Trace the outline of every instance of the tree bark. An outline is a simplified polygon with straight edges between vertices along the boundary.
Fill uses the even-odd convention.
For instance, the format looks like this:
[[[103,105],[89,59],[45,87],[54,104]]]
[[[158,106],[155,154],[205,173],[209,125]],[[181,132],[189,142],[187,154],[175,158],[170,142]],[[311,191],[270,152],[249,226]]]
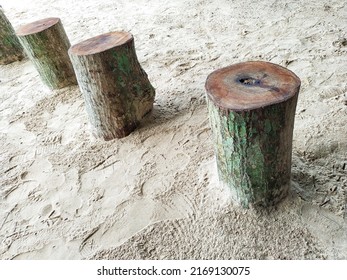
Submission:
[[[0,64],[5,65],[13,62],[22,60],[24,57],[24,51],[19,41],[11,24],[0,7]]]
[[[152,110],[155,95],[155,91],[148,79],[147,75],[138,62],[135,49],[133,36],[129,33],[125,32],[110,32],[87,40],[75,45],[70,48],[69,52],[77,77],[80,88],[84,96],[87,112],[95,135],[109,141],[114,138],[121,138],[130,134],[138,125],[140,121],[146,114]]]
[[[69,40],[66,34],[62,24],[59,18],[46,18],[20,27],[16,32],[28,56],[35,66],[43,82],[51,89],[57,89],[76,84],[77,82],[73,68],[68,54],[68,50],[70,46]]]
[[[216,158],[220,181],[230,189],[232,200],[247,209],[250,205],[259,205],[268,206],[276,204],[286,196],[290,187],[293,131],[295,112],[300,85],[300,79],[292,72],[280,66],[271,63],[261,62],[246,62],[237,64],[215,71],[209,75],[206,82],[207,98],[210,122],[214,139]]]

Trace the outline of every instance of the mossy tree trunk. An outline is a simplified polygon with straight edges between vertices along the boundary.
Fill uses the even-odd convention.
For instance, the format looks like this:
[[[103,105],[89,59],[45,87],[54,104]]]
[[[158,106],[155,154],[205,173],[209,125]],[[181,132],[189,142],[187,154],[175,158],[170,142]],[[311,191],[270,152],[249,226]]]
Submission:
[[[262,62],[247,62],[230,66],[213,72],[208,78],[206,84],[209,115],[214,140],[218,172],[221,183],[230,189],[232,199],[237,203],[247,208],[251,205],[256,204],[267,206],[276,204],[287,195],[290,185],[292,149],[292,140],[295,112],[300,84],[299,78],[293,73],[286,69],[274,64]]]
[[[36,21],[20,27],[16,32],[28,56],[35,66],[43,82],[51,89],[57,89],[76,84],[77,82],[73,68],[68,54],[68,50],[70,46],[69,40],[66,34],[62,24],[59,18],[47,18],[42,20]]]
[[[74,66],[80,88],[84,96],[87,112],[95,135],[109,141],[114,138],[121,138],[130,134],[138,125],[140,121],[146,114],[152,110],[155,94],[155,90],[148,79],[147,75],[138,62],[135,49],[133,36],[129,33],[125,32],[110,32],[87,40],[75,45],[70,48],[69,53]]]
[[[24,51],[20,43],[10,22],[7,18],[2,9],[0,7],[0,64],[5,65],[13,62],[22,60],[24,57]]]

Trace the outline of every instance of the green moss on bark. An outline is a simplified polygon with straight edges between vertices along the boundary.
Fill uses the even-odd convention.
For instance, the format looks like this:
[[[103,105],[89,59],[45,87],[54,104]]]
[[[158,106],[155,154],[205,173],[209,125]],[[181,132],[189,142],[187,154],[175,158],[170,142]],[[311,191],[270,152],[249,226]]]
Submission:
[[[152,110],[155,96],[155,90],[151,84],[145,72],[141,67],[137,59],[133,39],[123,44],[98,53],[83,55],[76,55],[70,49],[69,53],[73,63],[81,90],[84,96],[88,115],[94,131],[97,136],[107,140],[124,137],[130,134],[138,125],[140,121],[146,114]]]
[[[33,63],[43,82],[51,89],[57,89],[76,84],[77,82],[73,68],[68,53],[68,49],[71,45],[60,21],[58,23],[40,32],[24,35],[20,35],[19,38],[28,56]]]
[[[13,62],[22,60],[24,57],[24,51],[19,41],[11,24],[1,9],[0,10],[0,64],[8,64]]]
[[[292,135],[297,97],[295,97],[282,103],[273,105],[263,108],[247,111],[236,112],[219,108],[212,103],[209,99],[207,100],[212,131],[214,139],[217,163],[220,181],[230,189],[233,200],[245,207],[249,207],[250,204],[257,204],[270,205],[274,204],[283,198],[287,194],[290,183],[292,140]]]

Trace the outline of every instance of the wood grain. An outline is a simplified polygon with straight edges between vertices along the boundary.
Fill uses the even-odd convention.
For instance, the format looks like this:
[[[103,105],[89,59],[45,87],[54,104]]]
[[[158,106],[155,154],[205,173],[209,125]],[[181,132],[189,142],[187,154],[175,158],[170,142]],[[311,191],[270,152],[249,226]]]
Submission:
[[[296,94],[300,85],[300,79],[291,71],[278,65],[267,62],[255,61],[251,61],[232,65],[215,71],[208,76],[206,83],[206,88],[208,95],[212,102],[222,108],[230,109],[236,111],[249,110],[266,106],[282,102],[292,97]]]

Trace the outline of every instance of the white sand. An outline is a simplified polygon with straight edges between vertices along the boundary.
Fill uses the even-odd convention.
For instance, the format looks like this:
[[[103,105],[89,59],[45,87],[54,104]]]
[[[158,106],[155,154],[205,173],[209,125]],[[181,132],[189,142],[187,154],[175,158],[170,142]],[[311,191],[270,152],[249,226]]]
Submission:
[[[82,97],[77,86],[51,92],[42,83],[32,64],[27,60],[0,67],[0,258],[5,259],[80,259],[84,258],[151,259],[245,259],[347,259],[347,85],[347,5],[346,1],[288,0],[252,1],[248,0],[177,1],[159,0],[115,1],[15,0],[0,2],[14,27],[50,16],[60,17],[72,44],[109,31],[125,30],[133,33],[139,60],[156,89],[156,99],[154,111],[133,134],[123,139],[104,142],[92,137]],[[301,78],[302,84],[295,122],[293,157],[293,181],[291,195],[277,207],[267,211],[243,210],[232,205],[225,190],[219,187],[205,101],[204,83],[208,74],[217,68],[248,60],[265,60],[288,67]]]

